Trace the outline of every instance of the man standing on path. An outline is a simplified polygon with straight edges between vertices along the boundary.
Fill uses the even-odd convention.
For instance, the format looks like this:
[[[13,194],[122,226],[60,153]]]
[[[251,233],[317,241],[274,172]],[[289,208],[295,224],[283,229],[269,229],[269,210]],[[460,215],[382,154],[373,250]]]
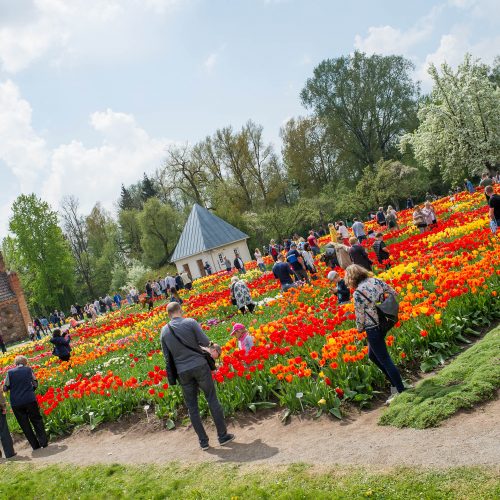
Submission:
[[[38,382],[32,370],[28,365],[28,359],[24,356],[17,356],[14,361],[15,367],[8,371],[4,382],[3,391],[10,391],[10,402],[14,415],[27,439],[34,450],[48,446],[48,441],[44,426],[44,422],[40,413],[38,403],[36,399],[35,390],[38,386]]]
[[[234,440],[235,436],[227,432],[222,408],[218,400],[210,368],[200,346],[208,347],[210,342],[197,321],[191,318],[183,318],[181,305],[176,302],[171,302],[167,307],[167,312],[171,321],[161,329],[161,346],[166,363],[169,383],[175,386],[177,378],[179,380],[187,407],[192,425],[198,436],[199,442],[202,450],[209,450],[209,440],[201,420],[198,403],[198,395],[200,388],[204,393],[217,430],[219,444],[223,446]]]

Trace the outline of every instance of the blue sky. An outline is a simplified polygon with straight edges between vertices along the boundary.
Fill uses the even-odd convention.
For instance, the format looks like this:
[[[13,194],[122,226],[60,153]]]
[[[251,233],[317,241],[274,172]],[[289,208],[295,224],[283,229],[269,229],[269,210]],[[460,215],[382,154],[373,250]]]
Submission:
[[[158,168],[170,143],[196,142],[227,124],[239,129],[249,118],[263,125],[267,139],[279,147],[279,128],[288,118],[307,113],[300,105],[299,92],[315,65],[324,59],[350,53],[357,48],[368,53],[401,53],[416,63],[415,78],[421,80],[424,91],[430,87],[425,67],[431,62],[457,64],[468,50],[489,64],[500,51],[500,3],[495,0],[391,1],[271,0],[0,0],[0,213],[0,238],[5,235],[12,202],[19,193],[35,192],[57,209],[64,194],[76,194],[87,213],[98,200],[112,212],[122,183],[131,183]]]

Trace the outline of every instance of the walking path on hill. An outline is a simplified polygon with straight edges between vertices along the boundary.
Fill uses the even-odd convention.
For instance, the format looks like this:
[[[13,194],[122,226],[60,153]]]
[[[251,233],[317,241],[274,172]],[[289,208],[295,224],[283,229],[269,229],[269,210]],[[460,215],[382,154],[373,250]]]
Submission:
[[[237,435],[236,440],[225,448],[217,446],[214,428],[207,425],[213,446],[207,453],[198,449],[195,433],[191,428],[182,428],[170,431],[161,428],[158,420],[133,419],[104,426],[93,432],[87,429],[80,429],[70,436],[52,444],[46,449],[33,452],[21,441],[16,447],[20,459],[36,464],[67,463],[82,465],[97,463],[137,464],[142,463],[164,463],[175,460],[182,463],[217,462],[266,464],[283,464],[303,462],[319,465],[363,465],[383,468],[401,465],[413,466],[446,467],[473,465],[500,465],[500,400],[496,399],[469,412],[463,412],[447,420],[441,427],[423,430],[382,427],[377,424],[383,408],[356,413],[341,421],[325,417],[315,420],[305,417],[293,417],[288,425],[282,425],[278,412],[269,412],[230,420],[229,430]]]

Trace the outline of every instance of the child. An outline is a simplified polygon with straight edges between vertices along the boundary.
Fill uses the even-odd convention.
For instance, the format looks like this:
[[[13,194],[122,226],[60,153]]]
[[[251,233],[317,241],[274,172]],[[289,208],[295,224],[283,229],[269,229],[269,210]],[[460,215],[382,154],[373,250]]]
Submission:
[[[338,273],[334,271],[330,271],[327,277],[330,282],[334,285],[337,285],[332,288],[333,292],[337,294],[338,300],[339,305],[349,302],[350,298],[350,290],[346,285],[343,279],[341,279]]]
[[[254,340],[252,336],[248,332],[243,324],[237,323],[233,324],[233,329],[231,335],[236,337],[238,341],[239,349],[244,350],[247,355],[250,350],[254,344]]]

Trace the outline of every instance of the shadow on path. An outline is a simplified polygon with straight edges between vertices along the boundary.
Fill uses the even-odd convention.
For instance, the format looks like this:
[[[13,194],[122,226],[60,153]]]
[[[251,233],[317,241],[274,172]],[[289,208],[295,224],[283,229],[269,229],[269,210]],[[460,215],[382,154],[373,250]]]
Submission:
[[[243,463],[267,459],[277,454],[280,450],[276,447],[273,447],[263,443],[261,439],[257,439],[251,443],[244,443],[232,442],[224,447],[210,448],[206,453],[219,457],[221,462],[236,462]]]
[[[63,452],[68,449],[68,445],[49,444],[49,446],[45,448],[41,448],[33,451],[32,456],[34,458],[48,457]]]

